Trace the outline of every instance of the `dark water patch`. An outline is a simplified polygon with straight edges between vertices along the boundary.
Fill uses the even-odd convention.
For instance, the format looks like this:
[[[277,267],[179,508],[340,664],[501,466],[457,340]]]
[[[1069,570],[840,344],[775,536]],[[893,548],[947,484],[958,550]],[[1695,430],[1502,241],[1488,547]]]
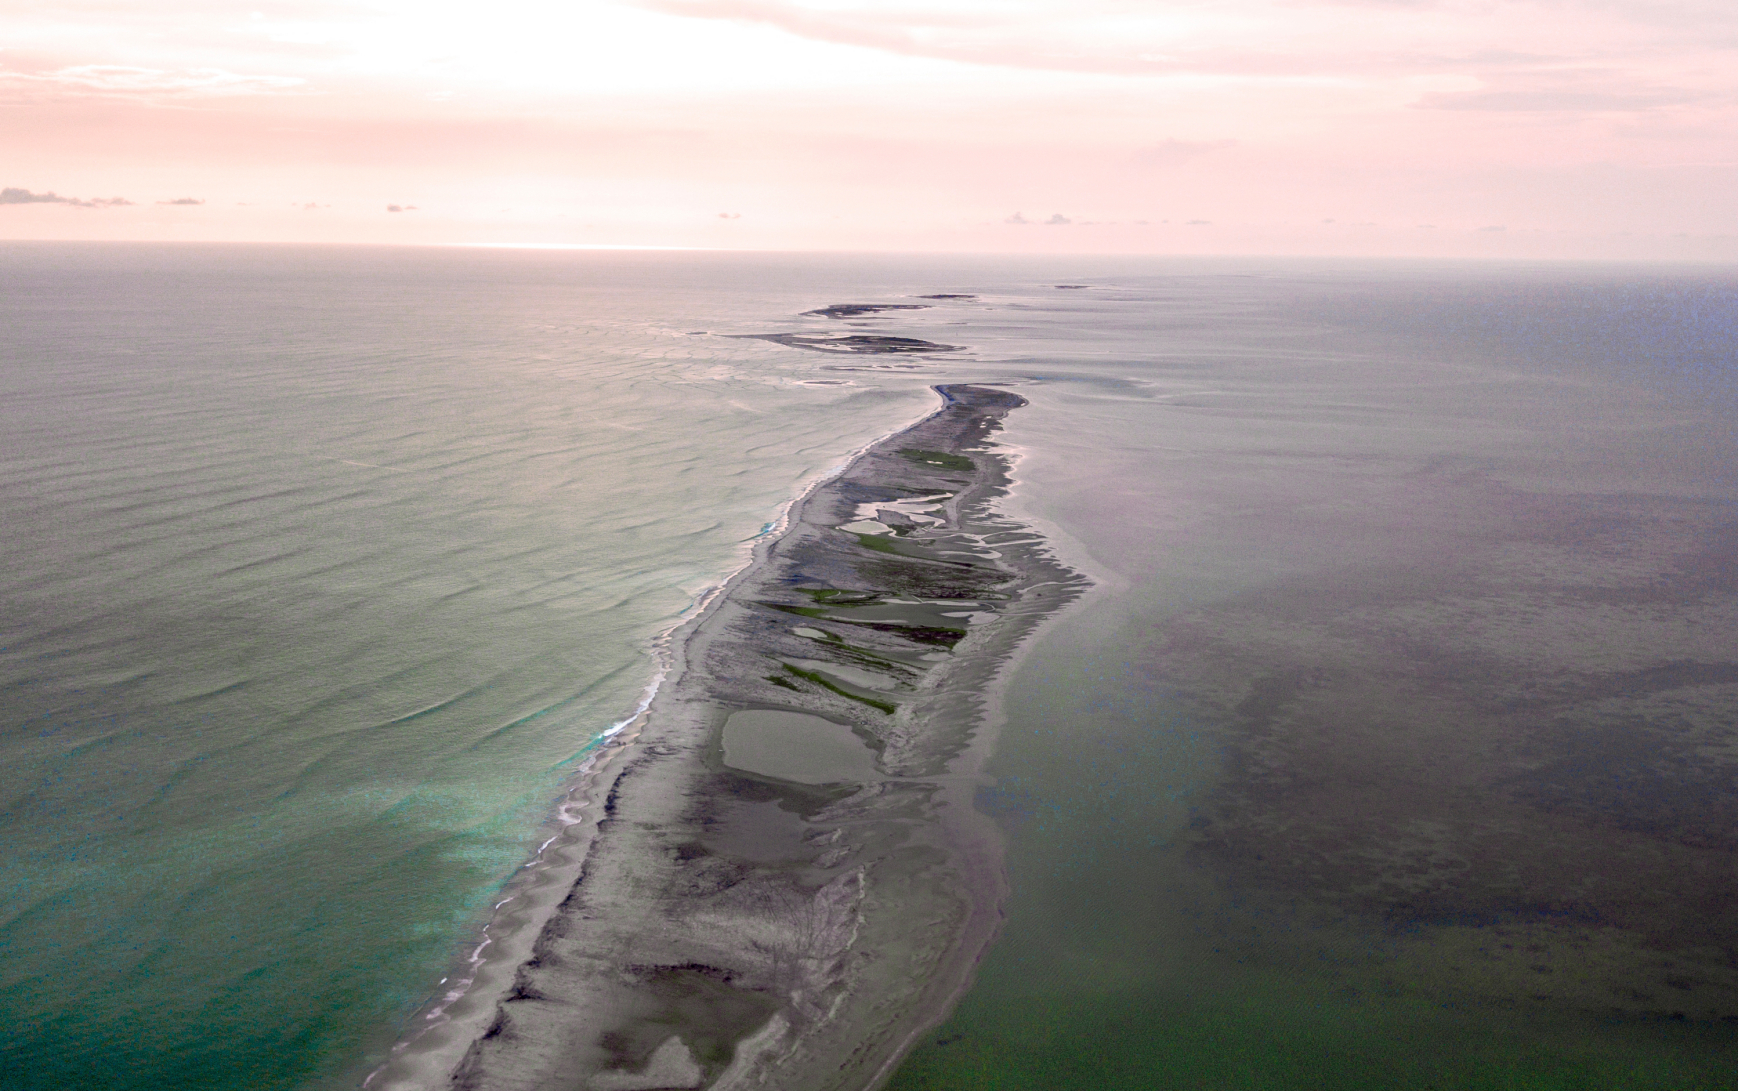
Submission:
[[[1021,995],[970,1006],[917,1048],[888,1086],[893,1091],[1056,1091],[1062,1089],[1133,1091],[1209,1088],[1224,1091],[1716,1091],[1738,1087],[1738,1078],[1721,1066],[1718,1044],[1693,1027],[1566,1026],[1543,1035],[1538,1027],[1504,1027],[1439,1005],[1364,994],[1343,986],[1222,981],[1156,996],[1146,989],[1082,995],[1038,983]],[[1638,1038],[1652,1039],[1646,1055],[1638,1056]]]
[[[1023,437],[1022,481],[1124,587],[1041,641],[1005,699],[1010,718],[977,804],[1008,833],[1010,893],[1005,930],[956,1013],[912,1054],[890,1088],[1718,1088],[1738,1084],[1738,927],[1730,799],[1738,795],[1738,688],[1731,675],[1738,609],[1732,584],[1731,425],[1651,379],[1654,402],[1563,348],[1588,336],[1562,316],[1510,305],[1504,320],[1536,327],[1526,352],[1481,356],[1471,341],[1388,335],[1442,317],[1423,291],[1348,290],[1394,323],[1358,325],[1326,307],[1316,345],[1379,344],[1360,359],[1323,355],[1266,320],[1310,296],[1304,288],[1269,312],[1246,304],[1267,287],[1227,280],[1224,309],[1195,322],[1163,301],[1165,349],[1114,371],[1146,392],[1061,383],[1022,391],[1103,421],[1104,427]],[[1678,331],[1646,347],[1729,359],[1732,342]],[[1507,285],[1495,276],[1476,293],[1488,305]]]
[[[1253,899],[1276,898],[1300,912],[1402,931],[1389,971],[1405,993],[1486,1003],[1532,1003],[1576,1011],[1738,1022],[1738,727],[1738,663],[1697,660],[1735,642],[1730,594],[1712,593],[1614,613],[1603,590],[1656,587],[1686,557],[1705,553],[1706,511],[1663,503],[1650,514],[1614,504],[1596,535],[1575,535],[1577,564],[1548,572],[1519,561],[1515,540],[1488,542],[1448,585],[1423,573],[1415,581],[1339,579],[1330,598],[1300,586],[1183,617],[1153,651],[1225,730],[1226,779],[1200,806],[1190,836],[1193,863]],[[1669,637],[1659,628],[1666,618],[1682,619]]]
[[[864,334],[788,334],[738,335],[744,338],[768,341],[787,346],[828,353],[873,355],[953,352],[961,351],[961,346],[941,344],[917,338]]]
[[[893,311],[906,311],[928,309],[927,305],[915,304],[835,304],[827,307],[801,312],[805,316],[814,316],[832,318],[851,318],[867,316]]]

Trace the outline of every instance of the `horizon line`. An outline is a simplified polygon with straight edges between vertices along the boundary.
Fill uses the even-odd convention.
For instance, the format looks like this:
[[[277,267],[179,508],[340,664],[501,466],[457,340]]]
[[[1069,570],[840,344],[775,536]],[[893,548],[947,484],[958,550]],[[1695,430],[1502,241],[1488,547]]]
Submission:
[[[424,245],[478,248],[536,249],[545,250],[616,250],[665,251],[717,251],[737,248],[651,244],[565,243],[539,242],[459,242],[455,243],[437,243]]]

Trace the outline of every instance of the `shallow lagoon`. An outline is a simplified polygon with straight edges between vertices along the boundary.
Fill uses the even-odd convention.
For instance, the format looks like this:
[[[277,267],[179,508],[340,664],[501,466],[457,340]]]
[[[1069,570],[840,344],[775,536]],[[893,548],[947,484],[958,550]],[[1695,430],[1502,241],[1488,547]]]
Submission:
[[[1738,1063],[1738,980],[1733,977],[1735,623],[1732,281],[1716,277],[1629,281],[1609,270],[1412,271],[1380,283],[1353,270],[1304,276],[1290,284],[1121,282],[1092,307],[1100,340],[1127,296],[1148,295],[1141,348],[1092,387],[1066,351],[1009,439],[1026,444],[1022,498],[1102,586],[1097,597],[1044,636],[1011,681],[1008,720],[980,806],[999,817],[1010,841],[1008,924],[956,1014],[907,1060],[892,1088],[1155,1087],[1675,1088],[1731,1086]],[[1226,318],[1216,326],[1188,317],[1216,302]]]

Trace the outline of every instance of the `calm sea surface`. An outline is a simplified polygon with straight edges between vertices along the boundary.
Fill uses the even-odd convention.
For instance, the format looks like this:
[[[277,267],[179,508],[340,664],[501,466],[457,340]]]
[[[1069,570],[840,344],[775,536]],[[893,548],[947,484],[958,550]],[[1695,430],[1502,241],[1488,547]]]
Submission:
[[[1738,515],[1737,277],[1724,270],[1294,262],[557,253],[317,248],[0,244],[0,1068],[9,1089],[353,1087],[434,991],[508,875],[525,859],[575,759],[639,704],[657,671],[656,643],[809,480],[931,408],[936,381],[1009,381],[1031,400],[1006,433],[1021,455],[1014,509],[1038,521],[1099,590],[1045,634],[1011,681],[1015,699],[984,806],[1005,821],[1014,889],[1007,931],[957,1015],[912,1056],[895,1087],[1337,1087],[1421,1056],[1401,1086],[1540,1086],[1687,1086],[1733,1061],[1713,977],[1685,1013],[1637,1001],[1617,1011],[1490,972],[1469,986],[1405,945],[1424,934],[1438,951],[1516,921],[1526,894],[1437,911],[1432,874],[1398,913],[1389,863],[1359,872],[1346,859],[1406,852],[1422,821],[1452,857],[1458,810],[1373,821],[1313,716],[1255,722],[1250,686],[1308,676],[1328,707],[1362,709],[1411,685],[1454,633],[1477,632],[1486,666],[1429,692],[1450,704],[1493,677],[1509,687],[1690,664],[1691,710],[1706,750],[1733,709],[1734,591],[1720,559]],[[727,335],[820,330],[919,336],[970,350],[924,359],[820,354]],[[1319,813],[1340,815],[1313,879],[1250,862]],[[1701,950],[1633,896],[1603,919],[1648,952]],[[1605,616],[1549,617],[1547,630],[1501,631],[1498,622],[1564,599],[1567,583],[1605,587]],[[798,311],[941,292],[977,295],[853,326]],[[1249,773],[1251,736],[1280,739],[1267,763],[1339,787],[1302,802]],[[1677,579],[1700,556],[1707,578],[1613,616],[1616,590]],[[1525,798],[1544,815],[1579,814],[1558,777]],[[1609,702],[1574,723],[1667,716]],[[1436,761],[1438,743],[1411,743],[1383,769]],[[1594,818],[1551,836],[1599,843]],[[1586,938],[1561,931],[1524,937],[1551,949]],[[1429,736],[1402,716],[1388,738]]]

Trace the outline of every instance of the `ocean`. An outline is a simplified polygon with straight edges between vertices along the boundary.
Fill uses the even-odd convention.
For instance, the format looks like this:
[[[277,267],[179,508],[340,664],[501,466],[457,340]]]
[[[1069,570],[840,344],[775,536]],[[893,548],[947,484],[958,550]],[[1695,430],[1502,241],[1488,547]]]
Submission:
[[[1026,258],[14,243],[0,245],[0,455],[0,968],[6,1088],[353,1088],[383,1060],[475,944],[497,894],[545,836],[562,789],[593,747],[645,701],[671,633],[805,488],[866,444],[930,412],[937,382],[1000,383],[1029,400],[1002,433],[1017,473],[1008,511],[1040,528],[1095,589],[1038,636],[1007,679],[1006,718],[979,801],[1007,837],[1007,924],[954,1017],[917,1048],[892,1087],[1258,1087],[1429,1086],[1709,1086],[1733,1067],[1738,988],[1716,952],[1730,947],[1733,668],[1738,276],[1725,268],[1224,259]],[[820,353],[751,336],[793,333],[889,333],[959,347],[909,356]],[[928,309],[836,318],[801,314],[833,303],[919,303]]]

